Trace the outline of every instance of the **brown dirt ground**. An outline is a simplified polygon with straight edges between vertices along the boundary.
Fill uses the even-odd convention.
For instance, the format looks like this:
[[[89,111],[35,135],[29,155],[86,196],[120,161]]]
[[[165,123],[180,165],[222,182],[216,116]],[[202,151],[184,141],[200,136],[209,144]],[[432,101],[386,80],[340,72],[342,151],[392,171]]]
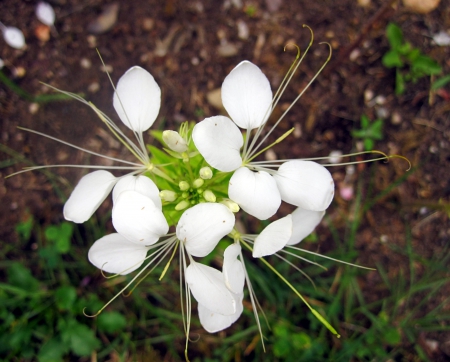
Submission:
[[[86,27],[110,1],[54,0],[57,34],[52,34],[47,42],[38,41],[34,33],[39,23],[34,14],[35,1],[3,0],[0,4],[0,22],[22,29],[27,40],[26,51],[13,50],[0,40],[0,57],[7,63],[3,71],[27,92],[37,95],[50,91],[39,82],[84,95],[107,114],[115,116],[112,104],[112,90],[95,49],[99,50],[110,71],[114,83],[130,66],[139,65],[151,72],[161,87],[163,99],[157,126],[173,129],[183,120],[199,120],[218,112],[207,100],[208,92],[220,87],[225,76],[241,60],[248,59],[262,68],[276,90],[295,55],[294,51],[283,52],[284,45],[292,41],[304,49],[309,41],[309,32],[301,26],[306,23],[313,29],[316,42],[282,100],[280,108],[286,107],[323,63],[328,54],[328,47],[317,42],[329,41],[334,53],[331,62],[289,114],[277,135],[294,126],[302,131],[274,149],[279,158],[326,156],[332,150],[353,151],[355,144],[350,133],[354,127],[358,128],[361,113],[374,119],[382,106],[387,112],[383,140],[377,143],[377,149],[387,153],[405,155],[418,169],[403,184],[377,203],[364,218],[357,241],[361,262],[382,262],[393,276],[399,271],[395,266],[405,262],[379,240],[404,246],[406,228],[412,227],[413,245],[416,251],[427,257],[438,255],[450,238],[450,220],[440,204],[450,202],[450,108],[448,88],[439,94],[430,94],[429,78],[408,86],[404,96],[394,97],[394,72],[382,66],[381,57],[389,49],[384,30],[388,22],[393,21],[401,26],[408,41],[435,59],[450,73],[450,48],[435,45],[429,35],[450,28],[450,1],[442,0],[438,9],[426,15],[413,14],[397,3],[385,10],[372,24],[370,20],[387,2],[373,0],[364,8],[352,0],[334,1],[243,1],[243,7],[225,6],[228,1],[121,1],[118,20],[108,33],[94,36],[87,32]],[[80,152],[35,135],[17,130],[17,126],[28,127],[108,155],[128,157],[102,127],[101,123],[89,109],[76,102],[54,102],[40,105],[36,113],[31,112],[30,103],[0,83],[1,143],[38,164],[74,163],[79,164],[96,162]],[[17,242],[14,226],[30,212],[44,225],[61,221],[62,204],[47,177],[39,172],[26,173],[5,180],[4,176],[19,170],[22,163],[0,169],[0,241],[11,243]],[[378,167],[374,176],[375,190],[382,190],[406,172],[406,162],[394,160],[387,165]],[[350,211],[350,203],[338,196],[329,214],[339,228]],[[51,169],[68,186],[62,189],[68,194],[85,170],[67,169]],[[385,97],[384,104],[378,105],[364,99],[367,90]],[[237,22],[245,22],[249,31],[248,39],[239,39]],[[226,42],[236,50],[233,56],[223,56],[217,49]],[[345,168],[332,168],[337,185],[345,176]],[[370,273],[366,281],[368,289],[380,280]],[[14,77],[14,68],[23,68],[26,73],[23,77]],[[433,336],[442,343],[450,339],[450,335]],[[357,38],[368,24],[372,25],[358,43]],[[358,57],[349,59],[348,50],[353,47]],[[0,152],[0,161],[9,160],[10,156]],[[268,4],[280,3],[280,7],[273,11]],[[324,241],[330,233],[322,228]],[[393,113],[401,118],[393,120]]]

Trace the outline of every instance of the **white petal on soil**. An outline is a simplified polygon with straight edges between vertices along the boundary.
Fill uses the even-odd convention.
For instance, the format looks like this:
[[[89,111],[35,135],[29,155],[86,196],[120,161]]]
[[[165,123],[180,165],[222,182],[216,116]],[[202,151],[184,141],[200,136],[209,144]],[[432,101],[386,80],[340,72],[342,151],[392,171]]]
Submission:
[[[307,236],[312,233],[315,228],[321,221],[326,211],[316,211],[306,210],[301,208],[297,208],[292,214],[292,218],[293,230],[292,235],[286,245],[293,245],[298,243],[304,239]]]
[[[115,233],[113,234],[107,235],[96,241],[89,250],[88,254],[88,258],[91,263],[98,268],[106,272],[125,275],[139,268],[144,261],[147,253],[147,247],[132,243],[119,234]]]
[[[240,255],[241,250],[241,246],[238,244],[230,244],[225,250],[224,254],[223,269],[222,267],[224,279],[225,284],[230,291],[237,294],[242,293],[245,281],[245,275],[244,268],[241,261],[236,258]]]
[[[154,203],[161,211],[162,207],[162,204],[158,189],[154,182],[149,178],[145,176],[141,175],[137,176],[130,175],[120,178],[113,190],[113,202],[115,203],[117,198],[121,192],[126,191],[136,191],[150,198]]]
[[[240,154],[240,150],[243,145],[243,137],[239,129],[229,118],[222,116],[216,116],[207,118],[199,123],[194,127],[192,135],[194,143],[201,154],[211,166],[221,171],[228,172],[235,170],[242,164],[242,159]]]
[[[194,298],[201,304],[214,313],[231,316],[235,313],[237,308],[235,299],[225,285],[222,273],[214,268],[195,262],[193,262],[186,268],[185,277]]]
[[[36,8],[36,15],[39,21],[48,26],[53,26],[55,21],[55,14],[54,10],[51,5],[45,2],[39,2]]]
[[[261,220],[266,220],[275,214],[281,203],[281,199],[276,182],[271,175],[264,171],[254,172],[244,167],[240,167],[233,175],[230,180],[228,192],[231,199],[238,204],[243,210]]]
[[[4,28],[3,29],[3,36],[6,43],[10,46],[17,49],[22,49],[25,45],[25,39],[23,34],[22,31],[17,28],[13,27],[6,27]]]
[[[243,292],[238,295],[232,294],[236,302],[236,312],[232,315],[227,316],[212,312],[204,306],[198,302],[198,308],[199,318],[202,325],[205,330],[210,333],[214,333],[223,330],[227,328],[233,324],[239,318],[243,311],[243,302],[242,304],[243,296]]]
[[[178,132],[170,130],[164,130],[162,136],[163,140],[170,149],[176,152],[180,153],[184,152],[188,150],[188,147],[186,142],[181,136]]]
[[[108,195],[113,187],[117,180],[111,173],[103,170],[99,170],[88,174],[82,177],[68,199],[64,206],[63,212],[65,219],[77,223],[82,223],[89,219]]]
[[[182,215],[177,225],[176,234],[179,240],[184,242],[187,252],[192,255],[198,257],[203,257],[209,254],[223,237],[232,231],[235,223],[235,216],[225,205],[217,203],[202,203],[186,210]]]
[[[326,168],[319,164],[311,161],[294,160],[283,163],[278,170],[274,177],[277,183],[283,201],[308,210],[318,211],[322,211],[328,208],[334,196],[334,182],[330,173]]]
[[[149,197],[143,195],[136,191],[123,191],[117,198],[112,211],[112,220],[115,230],[130,241],[142,245],[150,245],[156,243],[159,238],[168,232],[169,227],[165,218],[162,212]]]
[[[290,239],[293,230],[292,223],[292,215],[287,215],[287,216],[273,222],[266,227],[255,240],[253,251],[253,257],[257,258],[273,254],[282,249]]]
[[[222,86],[222,100],[225,108],[233,121],[240,127],[246,129],[251,129],[259,127],[269,116],[272,99],[272,93],[270,84],[267,78],[257,66],[248,61],[243,61],[235,67],[225,79]]]
[[[156,119],[160,108],[161,98],[161,92],[160,88],[154,79],[152,75],[141,67],[136,66],[131,68],[119,79],[113,99],[113,105],[120,118],[125,125],[136,132],[142,132],[150,128]]]

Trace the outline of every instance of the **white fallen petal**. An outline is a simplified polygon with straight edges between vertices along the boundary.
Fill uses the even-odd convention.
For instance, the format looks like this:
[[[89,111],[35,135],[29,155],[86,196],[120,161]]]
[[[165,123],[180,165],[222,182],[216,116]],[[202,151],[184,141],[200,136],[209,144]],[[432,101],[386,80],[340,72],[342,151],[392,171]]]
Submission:
[[[112,211],[112,221],[116,231],[130,241],[142,245],[150,245],[156,243],[159,238],[168,232],[169,227],[165,218],[161,210],[154,203],[150,198],[136,191],[123,191],[117,198]]]
[[[266,227],[257,237],[254,244],[252,253],[253,257],[257,258],[273,254],[282,249],[291,238],[293,229],[292,224],[292,216],[288,214],[287,216],[273,222]]]
[[[179,240],[183,242],[188,253],[197,257],[203,257],[209,254],[223,237],[232,231],[235,223],[235,216],[225,205],[217,203],[200,203],[186,210],[182,215],[176,227],[176,234]]]
[[[194,127],[192,135],[193,140],[198,150],[208,163],[208,164],[217,169],[224,172],[229,172],[237,169],[242,163],[242,159],[240,154],[240,150],[243,145],[243,137],[241,132],[237,126],[228,118],[223,116],[215,116],[206,119],[200,122]]]
[[[229,327],[239,318],[243,311],[243,292],[238,295],[232,294],[236,302],[236,312],[231,315],[224,315],[215,313],[208,309],[204,306],[198,302],[198,312],[200,321],[203,327],[207,332],[211,333],[215,333],[225,329]]]
[[[123,177],[119,179],[113,190],[113,202],[115,203],[117,198],[121,192],[126,191],[136,191],[150,198],[154,203],[161,211],[162,207],[162,204],[158,189],[154,182],[149,178],[145,176],[141,175],[137,176],[129,175]]]
[[[272,100],[272,93],[270,84],[267,78],[257,66],[248,61],[243,61],[235,67],[225,79],[222,85],[222,101],[225,108],[233,121],[240,127],[246,129],[253,129],[259,127],[267,119],[271,112],[270,111]]]
[[[111,273],[125,275],[139,268],[143,263],[147,253],[147,247],[133,243],[132,243],[119,234],[115,233],[113,234],[107,235],[96,241],[89,250],[88,254],[88,258],[91,263],[98,268],[106,272]]]
[[[51,5],[45,2],[39,2],[36,8],[36,15],[39,21],[40,21],[44,24],[49,26],[53,26],[55,21],[55,14],[54,10]]]
[[[65,219],[77,223],[82,223],[89,219],[108,195],[118,179],[111,174],[112,173],[103,170],[99,170],[88,174],[82,177],[68,199],[64,206],[63,212]]]
[[[230,180],[228,191],[229,197],[240,206],[243,210],[261,220],[266,220],[275,214],[281,203],[281,199],[275,179],[271,175],[264,171],[254,172],[244,167],[240,167],[233,175]]]
[[[274,177],[276,181],[283,201],[308,210],[318,211],[322,211],[328,208],[334,196],[334,182],[330,173],[326,168],[319,164],[311,161],[294,160],[283,163],[278,170]]]
[[[293,227],[292,235],[286,245],[293,245],[298,243],[311,233],[320,222],[325,214],[325,211],[316,211],[306,210],[301,208],[297,208],[292,214],[292,229]]]
[[[161,98],[161,90],[151,74],[139,66],[135,66],[131,68],[119,79],[113,99],[113,105],[123,123],[129,128],[137,132],[142,132],[150,128],[156,119],[160,108]]]
[[[25,39],[23,34],[22,31],[17,28],[13,27],[4,27],[3,30],[3,36],[6,43],[10,46],[17,49],[22,49],[25,45]]]
[[[240,254],[241,250],[241,246],[238,244],[231,244],[225,249],[224,256],[223,266],[222,270],[225,284],[230,291],[237,294],[242,293],[245,281],[245,274],[243,265],[241,261],[237,258]]]
[[[201,304],[214,313],[231,316],[235,313],[237,308],[235,299],[232,294],[225,285],[222,273],[214,268],[196,262],[192,262],[186,269],[185,274],[185,278],[194,297],[200,305]]]
[[[178,132],[170,130],[165,130],[162,135],[163,140],[171,150],[180,153],[184,152],[188,150],[188,147],[186,142],[181,136]]]
[[[450,36],[447,32],[443,31],[440,31],[440,32],[433,35],[432,38],[437,45],[442,46],[450,46]]]

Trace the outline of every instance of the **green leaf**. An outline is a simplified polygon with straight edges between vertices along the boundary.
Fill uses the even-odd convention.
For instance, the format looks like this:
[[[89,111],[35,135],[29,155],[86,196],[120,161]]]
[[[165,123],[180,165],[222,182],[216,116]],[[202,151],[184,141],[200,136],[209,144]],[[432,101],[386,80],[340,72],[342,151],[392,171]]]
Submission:
[[[365,138],[363,141],[364,145],[364,149],[367,151],[373,150],[374,146],[374,142],[373,140],[369,138]]]
[[[61,260],[58,252],[55,247],[52,244],[51,246],[40,248],[38,251],[39,256],[45,261],[47,267],[53,269],[57,267]]]
[[[72,319],[63,330],[61,334],[63,342],[67,344],[70,348],[72,352],[78,356],[87,356],[91,354],[94,350],[100,347],[100,343],[91,329],[85,325],[79,323]]]
[[[97,317],[98,328],[103,331],[109,333],[113,333],[125,328],[126,324],[126,318],[121,314],[117,312],[103,312]]]
[[[383,339],[385,342],[386,343],[392,346],[394,346],[400,344],[401,340],[401,335],[399,331],[396,328],[392,327],[383,330]]]
[[[59,337],[55,337],[50,339],[47,343],[43,345],[38,354],[38,362],[56,362],[63,361],[63,355],[67,352],[68,348],[60,339]]]
[[[15,229],[23,241],[28,241],[30,238],[32,229],[33,229],[34,220],[32,216],[33,215],[28,215],[27,220],[20,223],[16,225]]]
[[[17,262],[11,264],[7,270],[8,282],[14,286],[19,287],[25,290],[30,291],[34,291],[38,289],[39,285],[39,281],[33,277],[30,270],[21,264]]]
[[[436,90],[442,88],[448,84],[449,82],[450,84],[450,75],[443,76],[445,77],[440,78],[433,83],[431,87],[432,90]]]
[[[396,95],[402,95],[405,91],[405,81],[399,69],[397,69],[396,73],[395,92]]]
[[[429,57],[424,55],[420,55],[412,64],[412,70],[415,72],[421,72],[427,75],[434,75],[439,74],[442,72],[442,68],[439,64]]]
[[[403,36],[402,31],[400,27],[393,23],[389,23],[387,26],[386,31],[386,35],[392,49],[395,49],[401,46],[403,42]]]
[[[384,54],[382,58],[382,63],[385,67],[390,68],[399,67],[403,67],[403,62],[399,53],[395,50],[391,50]]]
[[[63,310],[71,310],[77,297],[77,293],[75,288],[71,286],[62,286],[57,289],[55,293],[55,299],[58,309]]]

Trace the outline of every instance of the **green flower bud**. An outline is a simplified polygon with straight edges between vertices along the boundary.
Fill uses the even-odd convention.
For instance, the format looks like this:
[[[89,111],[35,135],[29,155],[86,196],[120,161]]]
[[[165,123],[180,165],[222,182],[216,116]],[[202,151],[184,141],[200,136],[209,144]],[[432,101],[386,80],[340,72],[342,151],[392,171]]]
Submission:
[[[233,201],[229,199],[223,199],[223,200],[219,202],[221,203],[228,207],[233,213],[237,213],[240,209],[239,205]]]
[[[190,206],[190,202],[186,200],[184,200],[182,201],[175,206],[175,210],[179,211],[182,210],[183,210],[189,207]]]
[[[206,180],[207,179],[211,179],[213,175],[213,174],[212,170],[208,167],[204,167],[202,168],[201,168],[199,173],[201,178]]]
[[[206,201],[210,202],[214,202],[216,201],[216,197],[212,191],[210,190],[205,190],[203,193],[203,197],[204,197]]]
[[[204,184],[204,180],[200,178],[195,180],[194,179],[193,186],[195,188],[199,188]]]
[[[162,190],[159,194],[160,198],[164,201],[169,202],[175,201],[176,197],[177,199],[177,195],[174,191],[166,190]]]
[[[189,189],[190,187],[189,183],[185,181],[180,181],[179,183],[179,187],[181,191],[185,191]]]
[[[188,148],[185,140],[180,136],[178,132],[169,130],[167,130],[163,132],[162,136],[163,140],[171,150],[180,153],[185,152]]]

